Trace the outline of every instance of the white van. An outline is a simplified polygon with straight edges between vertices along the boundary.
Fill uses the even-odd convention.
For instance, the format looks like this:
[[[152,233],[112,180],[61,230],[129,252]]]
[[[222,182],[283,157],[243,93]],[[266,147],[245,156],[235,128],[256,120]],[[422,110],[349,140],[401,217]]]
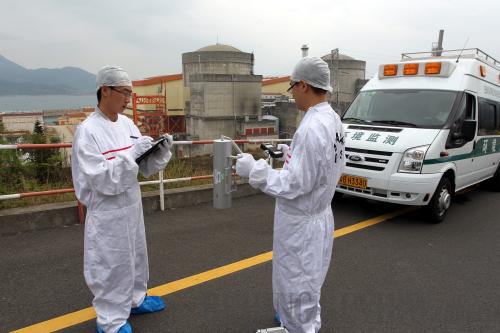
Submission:
[[[338,192],[376,200],[407,205],[428,206],[431,222],[443,221],[455,192],[490,178],[493,186],[500,191],[500,62],[478,49],[444,51],[440,57],[424,52],[419,53],[403,54],[400,62],[380,66],[378,74],[366,84],[342,116],[346,138],[346,168],[337,188]]]

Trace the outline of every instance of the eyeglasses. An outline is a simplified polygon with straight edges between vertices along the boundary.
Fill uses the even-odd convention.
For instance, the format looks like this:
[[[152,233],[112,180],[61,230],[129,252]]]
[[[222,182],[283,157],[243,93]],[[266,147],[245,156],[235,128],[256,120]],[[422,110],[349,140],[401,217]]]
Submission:
[[[290,82],[290,86],[287,90],[287,92],[290,92],[295,85],[299,83],[299,81],[295,81],[297,82]]]
[[[109,86],[110,89],[119,93],[128,98],[130,98],[132,95],[133,94],[132,91],[124,91],[120,90],[113,86]]]

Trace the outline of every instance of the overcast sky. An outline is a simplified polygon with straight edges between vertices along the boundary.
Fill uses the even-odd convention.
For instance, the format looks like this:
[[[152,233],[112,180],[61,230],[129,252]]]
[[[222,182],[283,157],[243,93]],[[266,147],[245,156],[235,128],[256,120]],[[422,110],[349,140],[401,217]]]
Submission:
[[[230,0],[147,0],[130,2],[113,0],[2,0],[0,14],[0,54],[27,68],[57,68],[67,66],[77,66],[95,74],[105,64],[116,64],[125,68],[134,79],[181,72],[181,54],[218,42],[231,45],[243,51],[255,53],[255,74],[268,75],[288,75],[300,57],[302,44],[309,45],[309,56],[323,56],[338,47],[342,53],[367,62],[367,76],[372,76],[379,64],[399,60],[401,52],[428,51],[437,40],[439,29],[444,29],[444,47],[450,49],[462,48],[468,37],[467,47],[477,47],[500,60],[499,22],[500,0],[422,0],[418,1],[368,0],[300,0],[248,0],[244,1]]]

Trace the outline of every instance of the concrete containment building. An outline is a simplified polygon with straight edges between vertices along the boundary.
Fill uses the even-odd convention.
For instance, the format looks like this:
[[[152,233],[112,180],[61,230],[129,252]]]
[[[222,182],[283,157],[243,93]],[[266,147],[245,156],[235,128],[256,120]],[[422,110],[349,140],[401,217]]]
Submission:
[[[199,50],[182,54],[182,61],[184,84],[188,87],[191,81],[190,76],[196,74],[212,74],[247,75],[253,75],[254,57],[253,53],[249,53],[243,52],[236,48],[228,45],[218,44],[202,47]]]
[[[333,108],[338,112],[344,111],[360,89],[361,89],[366,82],[365,78],[366,62],[361,60],[357,60],[349,56],[342,54],[337,52],[333,52],[322,57],[323,60],[328,63],[330,70],[331,85],[333,89],[329,100]]]
[[[330,54],[323,56],[322,59],[326,61],[330,69],[330,78],[333,89],[332,93],[328,95],[328,101],[336,111],[340,113],[345,110],[366,82],[365,75],[366,61],[357,60],[347,55],[338,53],[338,48]],[[262,81],[262,101],[263,113],[279,118],[279,138],[292,138],[304,115],[304,112],[299,111],[296,106],[291,95],[287,90],[291,80],[290,76],[284,76],[280,77],[273,77],[267,78]],[[308,56],[308,49],[307,45],[303,45],[301,49],[303,57]]]
[[[190,140],[219,138],[221,134],[234,138],[245,138],[249,136],[266,136],[277,133],[275,121],[261,119],[261,86],[262,76],[253,74],[254,57],[252,53],[243,52],[234,47],[227,45],[217,44],[204,47],[194,52],[190,52],[182,54],[182,63],[184,84],[190,90],[186,100],[186,131]],[[211,153],[211,146],[192,146],[190,152],[185,153],[192,155]]]

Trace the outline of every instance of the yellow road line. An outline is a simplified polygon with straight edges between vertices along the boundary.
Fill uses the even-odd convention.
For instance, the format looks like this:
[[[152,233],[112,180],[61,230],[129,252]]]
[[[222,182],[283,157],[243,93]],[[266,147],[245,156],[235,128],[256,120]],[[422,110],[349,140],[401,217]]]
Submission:
[[[411,207],[407,207],[402,209],[401,209],[394,212],[381,215],[371,219],[366,220],[350,226],[334,231],[334,237],[339,237],[365,228],[379,223],[393,218],[395,217],[416,209],[417,208]]]
[[[96,314],[93,307],[90,307],[45,321],[28,327],[10,332],[13,333],[36,333],[55,332],[59,330],[73,326],[84,322],[96,318]]]
[[[158,296],[164,296],[212,280],[255,266],[272,260],[272,251],[270,251],[256,256],[223,266],[198,274],[191,276],[156,287],[149,289],[147,294]],[[24,328],[10,332],[13,333],[44,333],[55,332],[84,322],[96,318],[96,314],[92,306],[84,309],[61,316]],[[415,209],[410,207],[376,217],[335,231],[334,237],[340,237],[382,222],[403,214],[413,209]]]

